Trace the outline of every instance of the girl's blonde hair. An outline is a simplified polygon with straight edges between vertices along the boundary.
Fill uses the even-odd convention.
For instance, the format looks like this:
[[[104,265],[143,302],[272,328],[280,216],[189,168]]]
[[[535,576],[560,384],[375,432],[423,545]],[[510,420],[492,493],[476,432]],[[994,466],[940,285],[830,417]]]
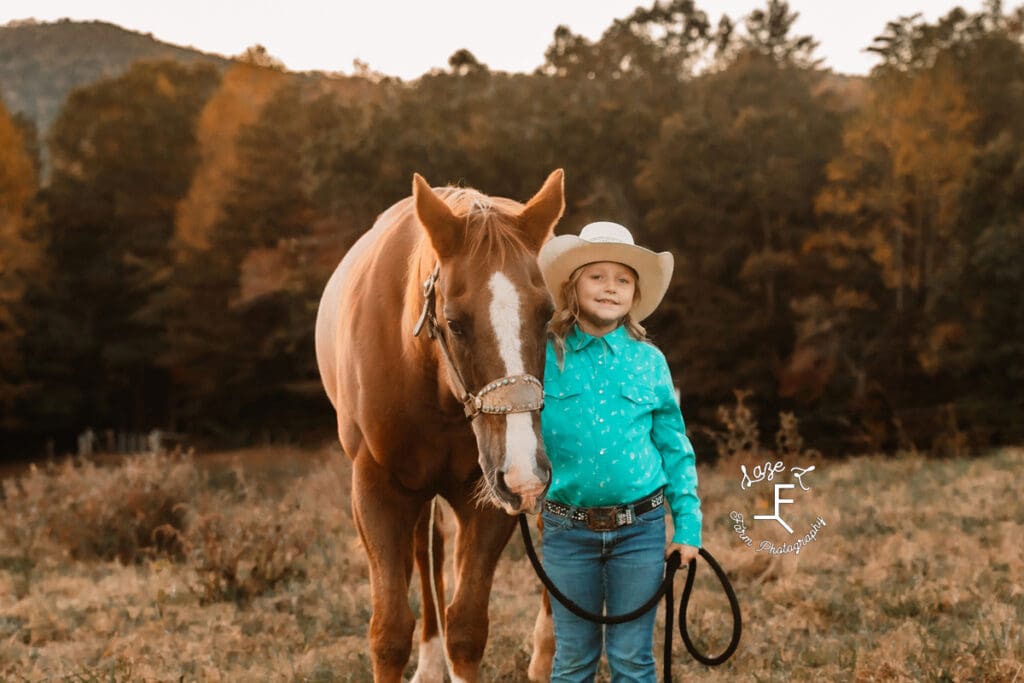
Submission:
[[[572,328],[578,321],[580,310],[576,287],[586,265],[576,268],[562,287],[564,306],[555,310],[547,326],[547,333],[553,340],[559,370],[564,368],[565,341]],[[630,311],[623,319],[620,324],[625,326],[630,336],[639,341],[648,341],[646,330],[638,321],[634,319]],[[633,270],[635,286],[633,300],[634,304],[641,299],[641,290],[638,276]]]

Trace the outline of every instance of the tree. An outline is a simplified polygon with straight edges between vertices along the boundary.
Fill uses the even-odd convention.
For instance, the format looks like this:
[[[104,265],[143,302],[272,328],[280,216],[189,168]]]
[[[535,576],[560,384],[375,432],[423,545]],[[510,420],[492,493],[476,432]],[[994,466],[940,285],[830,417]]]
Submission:
[[[821,60],[812,56],[819,43],[810,35],[792,36],[790,32],[799,14],[790,11],[788,2],[781,0],[769,0],[766,9],[756,9],[748,15],[745,22],[746,33],[739,42],[746,50],[751,50],[767,57],[775,63],[792,65],[804,68],[813,68],[820,65]]]
[[[235,172],[238,164],[236,139],[241,129],[254,122],[267,102],[286,79],[279,70],[258,65],[258,52],[251,63],[244,62],[234,65],[225,72],[218,88],[205,105],[199,118],[196,132],[200,159],[187,194],[176,207],[175,228],[175,241],[182,246],[204,247],[207,243],[209,232],[221,216],[222,206],[229,191],[229,180]]]
[[[656,140],[660,121],[667,113],[678,109],[687,98],[689,83],[699,66],[710,59],[717,45],[727,41],[733,25],[725,20],[717,30],[691,0],[672,0],[638,8],[623,19],[614,20],[596,42],[572,33],[566,26],[557,27],[539,73],[553,79],[556,95],[552,103],[549,139],[558,143],[577,196],[578,219],[571,210],[564,227],[571,230],[587,219],[601,217],[637,226],[648,208],[635,183],[644,156]]]
[[[1019,288],[1017,265],[1022,245],[1021,227],[1024,214],[1024,116],[1024,52],[1021,41],[1024,6],[1013,15],[1002,16],[999,3],[989,3],[982,19],[974,19],[985,29],[955,50],[954,58],[977,116],[973,129],[976,149],[966,176],[953,233],[956,238],[944,268],[931,283],[917,348],[920,365],[931,381],[949,386],[948,396],[977,442],[1017,443],[1022,435],[1018,419],[1022,406],[1018,390],[1024,353],[1019,334],[1024,316],[1014,292]]]
[[[162,320],[168,342],[158,360],[173,378],[175,387],[173,413],[187,431],[225,435],[260,426],[268,429],[295,416],[296,411],[281,410],[282,405],[295,404],[286,387],[315,371],[312,337],[315,302],[311,283],[307,282],[298,241],[308,235],[316,219],[310,199],[311,183],[306,161],[309,134],[301,83],[292,82],[279,87],[254,122],[242,128],[237,139],[237,157],[219,218],[213,223],[205,244],[189,246],[178,261],[161,296],[155,300],[151,315]]]
[[[1020,324],[1020,309],[1003,295],[1003,288],[1017,285],[1004,260],[1015,253],[1024,201],[1017,190],[1021,179],[1024,54],[1012,17],[1003,17],[999,3],[990,1],[984,11],[973,15],[956,9],[933,25],[911,16],[890,24],[874,45],[883,62],[873,71],[869,103],[844,131],[843,150],[828,166],[829,182],[816,199],[819,216],[827,230],[806,240],[804,249],[820,267],[818,278],[837,292],[852,289],[857,301],[868,302],[855,316],[835,306],[830,314],[838,322],[839,348],[851,375],[863,378],[853,385],[878,384],[915,439],[930,438],[926,415],[935,414],[947,403],[956,403],[975,425],[1008,424],[1007,413],[1020,408],[994,396],[1012,396],[1015,380],[1009,380],[1024,353],[1012,335]]]
[[[828,166],[829,183],[818,199],[819,212],[834,218],[849,218],[867,235],[887,286],[893,291],[895,311],[902,316],[908,306],[919,307],[941,259],[947,251],[973,149],[971,126],[976,117],[967,102],[965,90],[954,70],[944,64],[907,78],[900,76],[878,82],[867,109],[844,133],[844,151]],[[908,292],[916,295],[916,302],[907,302]]]
[[[287,71],[283,62],[270,54],[264,46],[260,44],[254,44],[246,49],[237,59],[238,63],[273,71],[282,72]]]
[[[449,57],[448,62],[449,66],[454,73],[460,76],[465,76],[471,73],[481,71],[487,71],[487,66],[479,61],[469,50],[463,48],[458,50]]]
[[[163,344],[159,326],[145,316],[146,307],[170,266],[175,206],[186,193],[198,158],[194,129],[199,112],[219,80],[216,70],[208,66],[187,67],[171,62],[141,62],[123,76],[73,92],[53,128],[49,144],[54,174],[45,198],[49,211],[47,260],[54,265],[53,293],[42,302],[50,332],[34,350],[38,371],[50,387],[53,395],[41,398],[54,424],[71,430],[87,424],[143,429],[159,424],[163,416],[167,380],[153,362]]]
[[[910,74],[898,72],[875,76],[868,105],[850,121],[843,135],[843,149],[827,166],[828,181],[815,200],[824,232],[807,237],[803,249],[814,262],[826,305],[803,310],[829,322],[834,360],[839,360],[836,387],[842,391],[846,410],[858,416],[867,409],[863,431],[871,435],[868,447],[894,447],[899,429],[889,406],[905,412],[915,400],[941,403],[944,388],[934,383],[926,390],[916,356],[930,290],[944,275],[959,244],[954,230],[973,149],[971,126],[975,118],[956,73],[942,64]],[[881,419],[872,421],[870,413],[878,414],[878,405],[887,407]],[[812,320],[804,313],[797,318],[805,326]],[[802,339],[803,353],[816,342]]]
[[[695,64],[716,44],[716,39],[731,32],[731,23],[720,24],[720,35],[716,36],[705,13],[699,10],[692,0],[671,0],[663,3],[655,2],[650,8],[638,7],[627,18],[615,20],[596,43],[573,33],[564,25],[555,30],[553,42],[545,52],[545,63],[540,69],[543,73],[575,79],[647,80],[653,83],[680,80],[692,75]]]
[[[787,302],[799,292],[799,250],[805,236],[816,230],[812,199],[823,181],[823,169],[838,141],[839,125],[817,71],[774,59],[755,49],[740,52],[728,67],[696,80],[685,105],[663,120],[656,140],[636,182],[650,206],[645,223],[658,245],[682,255],[663,313],[661,334],[678,340],[669,360],[687,368],[686,391],[725,400],[735,386],[751,387],[762,400],[775,394],[771,369],[786,354],[792,343],[792,324]]]
[[[28,380],[23,363],[21,344],[30,326],[32,309],[25,301],[31,283],[39,283],[43,277],[42,243],[36,229],[41,216],[38,201],[38,169],[29,152],[35,144],[24,139],[21,130],[0,100],[0,417],[0,431],[22,426],[14,408],[16,399],[23,394]]]

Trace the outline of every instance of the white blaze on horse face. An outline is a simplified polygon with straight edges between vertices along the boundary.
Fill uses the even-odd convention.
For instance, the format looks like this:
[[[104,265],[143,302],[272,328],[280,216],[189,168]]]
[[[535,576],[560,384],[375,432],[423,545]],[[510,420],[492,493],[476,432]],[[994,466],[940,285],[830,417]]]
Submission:
[[[495,272],[490,279],[489,286],[492,296],[490,307],[491,322],[498,342],[499,354],[504,362],[506,375],[521,374],[525,372],[522,354],[520,304],[519,294],[510,279],[501,272]],[[530,413],[513,413],[506,416],[505,462],[504,468],[506,484],[513,493],[533,497],[543,489],[543,483],[539,481],[534,473],[537,456],[538,442]]]
[[[491,322],[498,342],[499,354],[505,365],[505,375],[525,373],[521,349],[521,321],[519,312],[520,302],[518,293],[512,282],[502,272],[495,272],[490,279],[489,286],[492,296],[490,307]]]

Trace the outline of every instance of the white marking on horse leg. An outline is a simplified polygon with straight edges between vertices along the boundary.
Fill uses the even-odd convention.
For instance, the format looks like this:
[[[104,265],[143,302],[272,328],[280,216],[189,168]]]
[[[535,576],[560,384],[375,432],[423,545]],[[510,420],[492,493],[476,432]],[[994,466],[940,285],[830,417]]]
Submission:
[[[522,356],[520,302],[519,296],[513,283],[502,272],[496,272],[490,277],[489,286],[492,296],[490,307],[491,322],[498,342],[499,353],[505,365],[505,375],[521,374],[525,372]],[[534,496],[543,489],[543,484],[534,473],[538,444],[531,414],[525,413],[514,413],[506,416],[506,433],[504,473],[506,483],[511,491],[527,498]]]
[[[410,683],[443,683],[445,668],[444,655],[441,640],[437,635],[426,641],[421,641],[419,648],[419,653],[416,672]]]
[[[536,683],[549,680],[551,676],[554,650],[554,643],[553,622],[551,614],[545,610],[542,606],[538,613],[535,623],[533,634],[533,648],[527,674],[530,681]]]

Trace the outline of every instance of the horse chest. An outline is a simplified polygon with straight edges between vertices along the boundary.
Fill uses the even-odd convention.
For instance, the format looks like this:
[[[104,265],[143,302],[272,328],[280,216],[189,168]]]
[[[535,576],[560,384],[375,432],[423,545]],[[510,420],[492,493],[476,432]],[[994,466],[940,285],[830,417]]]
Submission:
[[[439,481],[451,481],[464,482],[473,481],[481,475],[477,459],[477,445],[468,424],[462,421],[457,428],[444,429],[442,425],[432,425],[396,419],[388,425],[382,424],[367,434],[369,450],[375,460],[389,471],[408,489],[417,490],[437,487]]]

